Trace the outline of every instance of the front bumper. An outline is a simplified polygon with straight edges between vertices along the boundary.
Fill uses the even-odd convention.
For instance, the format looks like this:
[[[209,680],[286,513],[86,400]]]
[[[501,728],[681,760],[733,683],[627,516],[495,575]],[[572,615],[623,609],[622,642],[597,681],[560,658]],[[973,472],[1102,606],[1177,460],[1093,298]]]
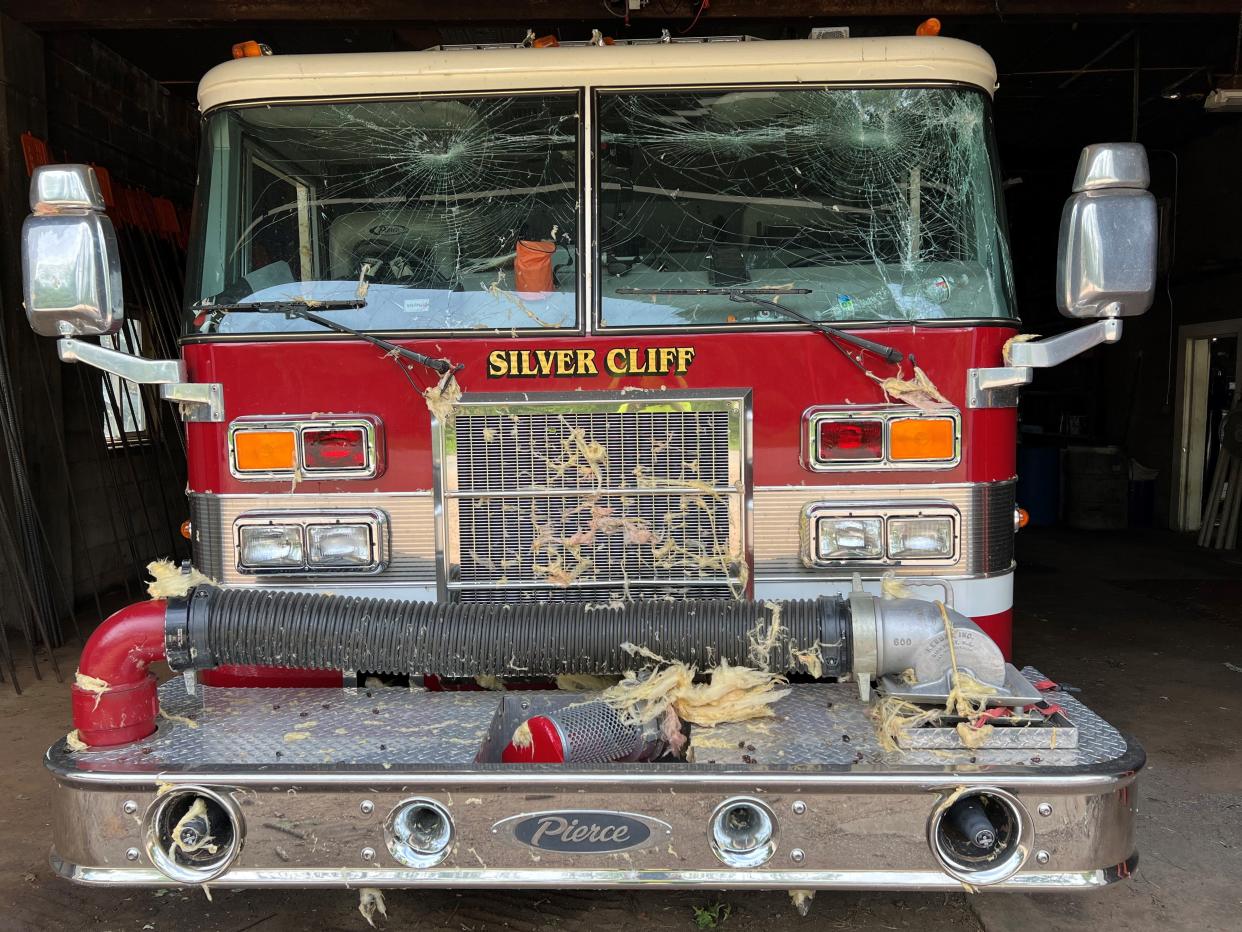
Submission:
[[[1100,887],[1128,875],[1135,862],[1135,777],[1145,761],[1142,750],[1067,694],[1049,694],[1079,722],[1078,746],[1071,749],[884,752],[852,685],[799,685],[775,707],[777,718],[693,731],[694,763],[565,766],[476,763],[499,734],[511,734],[508,716],[538,710],[540,694],[432,693],[399,689],[198,689],[192,697],[174,680],[159,691],[166,717],[155,735],[125,747],[72,753],[61,741],[48,751],[47,764],[57,783],[52,864],[62,876],[88,885],[175,886],[153,859],[143,817],[165,794],[190,785],[207,788],[234,802],[240,827],[237,855],[211,883],[231,887],[610,887],[961,890],[962,882],[942,869],[929,845],[929,825],[947,798],[967,787],[1001,792],[1016,801],[1026,822],[1017,871],[985,889],[1064,890]],[[523,843],[505,828],[516,816],[582,812],[635,814],[653,829],[646,843],[626,850],[569,853]],[[735,870],[720,861],[710,843],[708,825],[723,801],[740,797],[762,800],[776,819],[775,853],[759,867]],[[417,797],[437,802],[452,816],[453,840],[443,860],[432,868],[405,867],[390,852],[386,818],[401,802]]]

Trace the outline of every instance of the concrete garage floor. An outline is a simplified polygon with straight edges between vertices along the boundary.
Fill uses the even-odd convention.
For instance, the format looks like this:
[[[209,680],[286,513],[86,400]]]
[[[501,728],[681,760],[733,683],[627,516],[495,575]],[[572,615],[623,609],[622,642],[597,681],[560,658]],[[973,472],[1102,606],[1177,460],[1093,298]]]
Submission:
[[[1082,690],[1083,699],[1118,726],[1138,736],[1149,754],[1140,792],[1140,866],[1134,878],[1098,893],[1077,895],[819,894],[807,919],[798,916],[783,893],[640,892],[636,893],[387,893],[388,918],[377,926],[433,932],[522,932],[638,928],[651,932],[695,929],[693,909],[722,901],[732,913],[718,926],[725,930],[805,929],[1034,930],[1158,929],[1234,930],[1242,926],[1242,612],[1242,564],[1203,553],[1181,538],[1165,532],[1081,533],[1058,531],[1024,531],[1019,540],[1017,659]],[[0,747],[5,748],[0,784],[0,929],[220,930],[365,929],[354,893],[338,891],[273,893],[215,890],[212,904],[200,892],[99,890],[75,887],[52,876],[47,861],[51,785],[40,760],[45,747],[69,729],[68,689],[48,678],[36,684],[27,668],[21,698],[0,685]],[[63,669],[71,675],[76,657],[68,648],[58,655]]]

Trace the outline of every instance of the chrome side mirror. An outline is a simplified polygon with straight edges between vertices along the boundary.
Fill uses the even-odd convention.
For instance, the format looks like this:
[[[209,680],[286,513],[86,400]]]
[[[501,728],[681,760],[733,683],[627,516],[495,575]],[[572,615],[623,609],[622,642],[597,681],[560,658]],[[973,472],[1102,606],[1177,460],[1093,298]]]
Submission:
[[[1158,227],[1156,201],[1148,191],[1149,171],[1145,147],[1134,143],[1114,143],[1089,146],[1083,149],[1074,181],[1073,195],[1068,199],[1062,213],[1057,274],[1058,305],[1063,315],[1074,318],[1105,318],[1140,315],[1150,308],[1155,293]]]
[[[30,200],[32,215],[25,220],[22,230],[22,261],[25,310],[31,327],[37,334],[54,337],[107,335],[118,331],[123,321],[123,296],[118,246],[112,222],[104,213],[105,204],[94,172],[88,165],[48,165],[36,169],[31,182]]]

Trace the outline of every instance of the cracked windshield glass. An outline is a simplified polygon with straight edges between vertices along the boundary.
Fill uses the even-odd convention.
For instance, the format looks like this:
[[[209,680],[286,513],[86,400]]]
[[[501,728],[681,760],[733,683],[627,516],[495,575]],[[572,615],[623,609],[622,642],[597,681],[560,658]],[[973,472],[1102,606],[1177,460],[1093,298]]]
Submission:
[[[578,260],[578,96],[566,93],[254,107],[216,113],[207,120],[193,262],[188,283],[188,329],[199,333],[323,331],[312,321],[253,311],[217,312],[212,307],[271,301],[365,301],[364,307],[322,311],[324,316],[352,328],[381,331],[519,330],[576,327]]]
[[[870,88],[609,93],[601,95],[598,120],[600,273],[603,323],[610,327],[699,326],[788,322],[778,309],[731,300],[728,291],[749,291],[823,323],[1012,317],[1009,266],[992,157],[990,119],[983,93],[956,88]]]

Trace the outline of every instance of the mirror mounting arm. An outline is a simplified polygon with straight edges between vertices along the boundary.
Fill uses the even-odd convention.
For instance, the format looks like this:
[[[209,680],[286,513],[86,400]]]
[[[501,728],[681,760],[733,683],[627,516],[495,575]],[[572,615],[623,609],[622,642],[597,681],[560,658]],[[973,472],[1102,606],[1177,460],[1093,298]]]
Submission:
[[[1122,334],[1122,320],[1117,317],[1107,317],[1092,323],[1050,338],[1022,343],[1015,343],[1010,347],[1009,358],[1011,365],[1018,367],[1047,368],[1059,365],[1099,344],[1119,342]]]
[[[1106,317],[1092,323],[1050,338],[1010,345],[1006,367],[973,368],[968,371],[967,390],[968,408],[1012,407],[1017,405],[1018,388],[1033,381],[1033,369],[1057,366],[1100,344],[1118,342],[1122,334],[1122,320],[1117,317]]]
[[[182,360],[154,360],[136,356],[70,337],[62,337],[57,342],[58,357],[65,363],[80,362],[120,378],[139,384],[159,385],[161,398],[178,403],[184,420],[196,422],[221,422],[224,418],[222,387],[219,383],[189,383],[186,365]]]

